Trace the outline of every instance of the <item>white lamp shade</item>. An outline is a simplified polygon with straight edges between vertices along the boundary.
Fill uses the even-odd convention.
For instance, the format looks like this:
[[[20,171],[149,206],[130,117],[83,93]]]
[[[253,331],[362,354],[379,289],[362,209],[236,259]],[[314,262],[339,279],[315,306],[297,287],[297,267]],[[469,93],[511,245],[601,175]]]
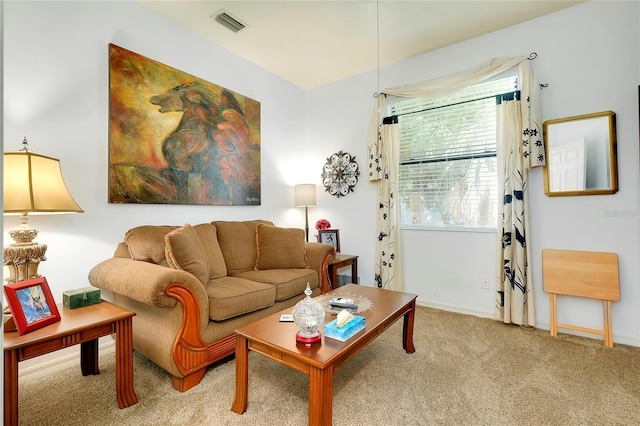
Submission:
[[[294,186],[294,191],[295,207],[307,207],[316,206],[316,184],[300,184]]]
[[[82,213],[83,211],[70,194],[63,180],[59,160],[29,152],[4,153],[4,205],[3,203],[4,213],[52,213],[75,212]]]

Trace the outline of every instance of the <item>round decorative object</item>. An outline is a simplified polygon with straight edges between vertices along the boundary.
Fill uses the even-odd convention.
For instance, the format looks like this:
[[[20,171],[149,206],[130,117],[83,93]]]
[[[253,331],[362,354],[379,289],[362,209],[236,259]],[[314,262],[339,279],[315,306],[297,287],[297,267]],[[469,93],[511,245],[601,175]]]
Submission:
[[[321,175],[323,180],[323,184],[327,192],[337,197],[346,196],[349,192],[353,192],[353,189],[357,183],[359,174],[358,165],[355,160],[355,156],[352,156],[348,153],[340,151],[328,157],[326,163],[323,167],[323,171]]]
[[[312,293],[308,282],[305,292],[306,297],[295,305],[292,312],[294,322],[300,329],[296,335],[296,341],[302,343],[309,348],[314,343],[321,341],[321,335],[318,329],[324,322],[325,316],[325,312],[322,305],[310,297]]]
[[[343,294],[341,292],[340,296],[347,298],[352,299],[354,304],[358,305],[358,309],[354,312],[351,313],[361,313],[373,308],[373,302],[369,299],[360,295],[347,293]],[[335,308],[330,305],[330,300],[336,297],[336,296],[332,294],[317,296],[314,300],[317,300],[322,306],[326,313],[333,314],[338,314],[343,308]]]

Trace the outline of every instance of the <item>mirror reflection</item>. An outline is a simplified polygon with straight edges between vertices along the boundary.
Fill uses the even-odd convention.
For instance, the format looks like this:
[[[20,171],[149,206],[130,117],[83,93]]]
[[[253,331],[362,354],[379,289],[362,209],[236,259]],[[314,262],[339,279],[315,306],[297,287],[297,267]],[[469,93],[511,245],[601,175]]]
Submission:
[[[615,113],[608,111],[596,113],[550,120],[543,123],[543,130],[547,153],[547,163],[544,176],[545,193],[549,196],[610,194],[618,191],[615,119]]]

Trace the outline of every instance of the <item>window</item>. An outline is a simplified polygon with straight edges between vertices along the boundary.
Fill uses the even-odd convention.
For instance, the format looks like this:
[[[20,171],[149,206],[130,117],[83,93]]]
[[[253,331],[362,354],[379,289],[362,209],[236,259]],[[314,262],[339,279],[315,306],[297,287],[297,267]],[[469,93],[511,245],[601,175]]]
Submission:
[[[509,77],[473,86],[449,95],[436,98],[417,98],[390,103],[389,114],[397,117],[400,128],[399,185],[401,224],[403,228],[454,229],[496,229],[498,194],[496,151],[496,96],[516,90],[517,77]]]

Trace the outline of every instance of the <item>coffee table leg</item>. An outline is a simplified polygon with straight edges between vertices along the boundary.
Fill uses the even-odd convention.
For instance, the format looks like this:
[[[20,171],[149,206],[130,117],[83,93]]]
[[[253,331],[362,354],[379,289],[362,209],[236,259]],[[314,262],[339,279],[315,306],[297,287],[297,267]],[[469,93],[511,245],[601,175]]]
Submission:
[[[235,353],[236,371],[236,381],[235,398],[230,410],[238,414],[242,414],[246,411],[248,403],[248,340],[244,337],[240,335],[236,335],[236,349]]]
[[[309,378],[310,382],[309,401],[309,426],[332,426],[332,402],[333,380],[333,372],[331,368],[321,369],[310,365]]]
[[[125,408],[136,404],[138,401],[133,384],[133,354],[132,331],[132,316],[116,322],[116,381],[117,399],[119,408]]]
[[[18,425],[18,350],[13,351],[4,351],[4,425]]]
[[[415,313],[415,298],[410,305],[410,310],[404,315],[403,334],[403,347],[407,353],[415,353],[415,348],[413,342],[413,333]]]

